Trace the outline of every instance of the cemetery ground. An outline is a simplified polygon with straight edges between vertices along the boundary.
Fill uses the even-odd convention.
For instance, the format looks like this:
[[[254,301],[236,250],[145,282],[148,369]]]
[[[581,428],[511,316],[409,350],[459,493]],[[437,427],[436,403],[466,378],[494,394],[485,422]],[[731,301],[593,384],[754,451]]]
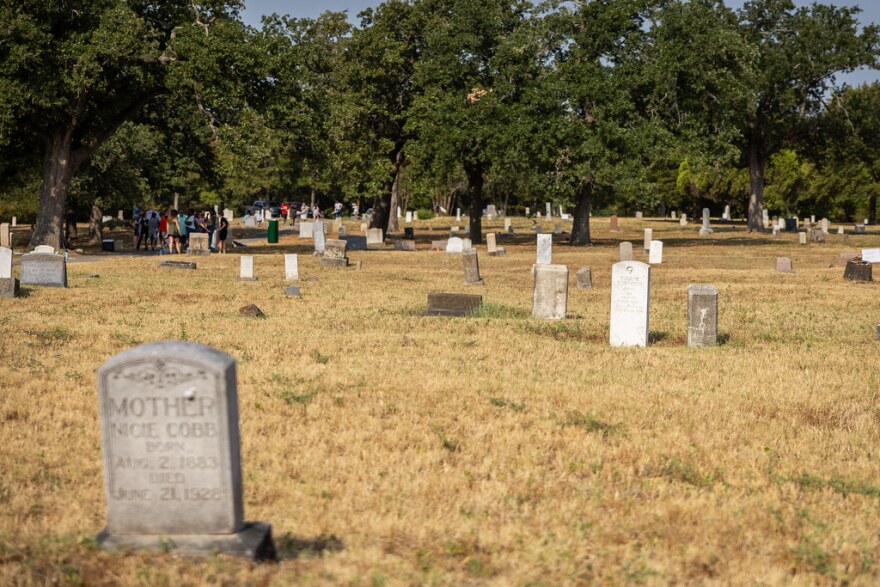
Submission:
[[[492,258],[478,245],[483,286],[464,286],[460,256],[427,250],[431,239],[447,238],[449,218],[415,223],[419,251],[349,251],[364,269],[321,269],[310,242],[285,234],[280,243],[199,258],[95,254],[68,264],[69,289],[23,287],[21,298],[0,300],[0,581],[2,585],[397,584],[468,585],[833,583],[876,584],[880,578],[880,425],[878,352],[874,329],[880,318],[880,284],[844,282],[837,252],[880,246],[880,234],[828,236],[826,244],[799,245],[797,234],[749,236],[742,226],[714,225],[711,237],[698,237],[699,222],[682,229],[676,221],[621,219],[621,233],[609,233],[607,218],[593,218],[593,247],[573,248],[555,240],[552,260],[569,266],[568,318],[557,322],[530,318],[535,239],[525,219],[515,219],[515,240],[499,237],[508,255]],[[95,369],[114,354],[142,343],[166,339],[194,340],[220,349],[237,359],[245,519],[271,521],[280,562],[259,564],[219,555],[201,559],[143,552],[111,553],[98,549],[95,536],[105,524],[101,447]],[[635,258],[643,261],[642,228],[665,242],[663,265],[652,266],[649,348],[612,348],[608,345],[611,264],[618,260],[618,242],[633,241]],[[718,286],[720,346],[687,348],[687,287],[694,282]],[[484,309],[466,318],[421,317],[427,293],[434,291],[482,294]],[[299,252],[301,298],[285,298],[283,252]],[[238,282],[239,251],[255,255],[256,282]],[[575,289],[575,273],[580,266],[592,266],[593,289]],[[196,260],[197,271],[156,267],[164,259]],[[238,308],[252,302],[265,312],[264,319],[240,317]],[[793,257],[793,273],[775,272],[777,256]],[[350,234],[360,234],[357,223],[345,223]],[[501,233],[500,219],[488,226]]]

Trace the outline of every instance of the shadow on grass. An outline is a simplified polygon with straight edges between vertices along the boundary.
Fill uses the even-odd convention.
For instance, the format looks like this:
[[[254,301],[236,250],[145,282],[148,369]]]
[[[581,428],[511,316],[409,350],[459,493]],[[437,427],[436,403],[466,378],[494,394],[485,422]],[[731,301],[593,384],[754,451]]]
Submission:
[[[717,338],[718,344],[719,346],[724,345],[725,345],[729,342],[731,337],[730,333],[719,333]]]
[[[655,344],[661,342],[669,336],[669,332],[659,331],[649,331],[648,340],[648,344]]]
[[[339,552],[344,549],[344,545],[342,541],[334,535],[322,535],[312,538],[300,538],[287,533],[276,540],[277,557],[279,561],[288,560],[292,560],[300,558],[316,558],[322,556],[326,552]]]
[[[479,309],[469,314],[469,317],[482,318],[507,319],[523,319],[531,316],[527,311],[495,302],[488,302],[483,304]]]

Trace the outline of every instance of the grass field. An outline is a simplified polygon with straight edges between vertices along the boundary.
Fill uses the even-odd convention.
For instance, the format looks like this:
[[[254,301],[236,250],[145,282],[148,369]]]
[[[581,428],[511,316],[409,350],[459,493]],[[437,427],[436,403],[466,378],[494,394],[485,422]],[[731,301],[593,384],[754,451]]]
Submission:
[[[484,286],[462,286],[460,257],[436,252],[352,251],[363,271],[321,269],[309,243],[287,235],[278,246],[255,247],[257,282],[238,282],[238,254],[198,258],[197,272],[157,268],[158,256],[83,256],[68,266],[70,289],[26,288],[22,298],[0,300],[0,584],[173,585],[337,585],[811,584],[880,583],[880,365],[874,327],[880,320],[880,285],[844,282],[836,253],[880,244],[880,235],[829,237],[827,244],[797,245],[797,236],[748,236],[743,228],[718,227],[710,239],[673,221],[622,219],[622,234],[609,234],[607,218],[593,219],[595,246],[577,249],[554,243],[553,258],[570,268],[569,319],[551,323],[530,318],[534,238],[521,218],[513,224],[522,240],[505,244],[507,257],[490,257],[479,247]],[[108,553],[97,549],[94,537],[105,521],[95,369],[109,357],[136,344],[163,339],[187,339],[217,347],[237,358],[246,519],[272,522],[281,561],[257,565],[220,555],[203,560],[148,553]],[[608,347],[611,264],[617,261],[618,241],[631,240],[639,260],[643,226],[665,242],[663,264],[652,269],[650,329],[654,343],[646,350]],[[726,343],[707,350],[686,347],[687,286],[691,283],[714,283],[719,289],[719,328]],[[477,316],[453,319],[420,317],[429,291],[481,292],[486,306]],[[285,298],[281,250],[300,252],[301,298]],[[420,248],[447,231],[448,219],[416,223]],[[594,290],[574,289],[574,272],[592,266]],[[255,302],[268,316],[262,320],[239,317],[238,307]],[[792,256],[795,273],[775,273],[776,256]]]

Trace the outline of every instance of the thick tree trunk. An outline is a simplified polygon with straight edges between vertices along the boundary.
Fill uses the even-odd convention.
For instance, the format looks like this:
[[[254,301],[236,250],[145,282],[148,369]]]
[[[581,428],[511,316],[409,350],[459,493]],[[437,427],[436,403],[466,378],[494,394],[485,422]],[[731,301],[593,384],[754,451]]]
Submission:
[[[47,143],[43,168],[43,179],[37,216],[29,246],[31,250],[40,245],[48,245],[58,249],[62,248],[62,236],[65,205],[72,178],[75,170],[71,155],[72,128],[62,128],[54,131]]]
[[[747,218],[749,232],[757,231],[764,232],[763,221],[764,186],[764,172],[766,164],[766,156],[762,138],[757,130],[753,130],[748,147],[748,154],[750,185],[750,195]]]
[[[103,237],[103,225],[102,221],[103,217],[103,211],[94,201],[91,206],[89,221],[89,225],[88,240],[89,244],[101,244]]]
[[[383,232],[383,239],[387,233],[387,229],[389,222],[389,216],[391,204],[391,189],[383,190],[383,195],[377,196],[373,206],[373,213],[369,228],[380,228]]]
[[[576,246],[583,246],[591,244],[590,229],[590,223],[589,225],[591,206],[592,186],[586,183],[579,191],[573,219],[572,233],[570,239],[570,244]]]
[[[482,244],[482,230],[481,221],[482,217],[483,197],[484,171],[482,165],[478,164],[465,164],[464,167],[468,182],[468,191],[471,199],[469,224],[470,232],[469,237],[473,245]]]
[[[397,213],[397,209],[400,205],[399,188],[400,178],[403,160],[403,151],[398,151],[395,161],[394,168],[394,178],[392,183],[388,214],[386,233],[396,232],[399,230]]]

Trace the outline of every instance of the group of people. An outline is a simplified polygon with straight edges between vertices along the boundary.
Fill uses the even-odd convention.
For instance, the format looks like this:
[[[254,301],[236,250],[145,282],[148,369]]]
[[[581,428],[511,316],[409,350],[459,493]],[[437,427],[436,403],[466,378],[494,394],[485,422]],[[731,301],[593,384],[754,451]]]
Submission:
[[[182,254],[189,244],[189,235],[193,233],[207,233],[211,249],[225,254],[229,228],[228,219],[213,212],[195,214],[192,210],[188,215],[183,211],[174,210],[159,212],[134,209],[132,224],[133,224],[135,249],[140,250],[143,243],[143,250],[158,252],[162,254]]]

